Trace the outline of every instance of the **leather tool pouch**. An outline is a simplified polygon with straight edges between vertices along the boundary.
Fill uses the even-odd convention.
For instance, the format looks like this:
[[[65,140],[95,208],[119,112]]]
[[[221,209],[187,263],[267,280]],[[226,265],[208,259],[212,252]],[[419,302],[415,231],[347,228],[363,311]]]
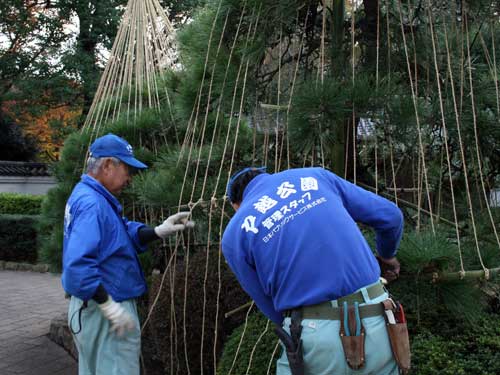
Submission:
[[[343,319],[345,312],[344,307],[340,307],[341,326],[340,333],[341,340],[346,360],[350,368],[354,370],[357,370],[363,367],[365,363],[365,354],[364,350],[365,332],[364,328],[361,324],[360,335],[350,335],[356,333],[356,325],[355,308],[351,306],[352,307],[348,307],[348,327],[345,327],[344,319]]]
[[[401,305],[398,302],[395,307],[391,304],[390,308],[387,303],[383,303],[386,310],[392,310],[395,318],[395,323],[388,320],[387,314],[385,314],[387,328],[392,351],[397,364],[400,369],[402,374],[406,374],[409,372],[411,365],[411,357],[409,337],[407,326],[404,316],[404,312]]]

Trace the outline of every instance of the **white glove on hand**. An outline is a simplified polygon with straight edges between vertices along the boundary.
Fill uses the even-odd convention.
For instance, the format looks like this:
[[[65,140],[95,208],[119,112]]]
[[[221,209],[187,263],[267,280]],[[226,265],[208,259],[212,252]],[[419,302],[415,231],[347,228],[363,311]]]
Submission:
[[[179,212],[179,213],[169,216],[163,223],[158,226],[154,228],[155,233],[161,238],[163,239],[172,234],[178,231],[181,231],[187,228],[193,228],[195,224],[193,221],[188,220],[189,215],[190,217],[190,212]]]
[[[103,303],[98,305],[102,312],[105,318],[109,320],[111,324],[110,332],[115,332],[120,338],[126,331],[132,331],[135,327],[135,322],[131,315],[122,307],[120,303],[115,302],[110,296],[107,301]]]

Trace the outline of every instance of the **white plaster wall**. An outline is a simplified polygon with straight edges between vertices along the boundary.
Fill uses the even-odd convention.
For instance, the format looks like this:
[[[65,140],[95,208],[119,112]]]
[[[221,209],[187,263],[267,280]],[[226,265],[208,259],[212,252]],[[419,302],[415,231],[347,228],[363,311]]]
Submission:
[[[37,195],[43,195],[47,193],[50,189],[56,185],[56,180],[52,177],[33,177],[11,176],[0,176],[0,192],[6,192],[26,194]]]

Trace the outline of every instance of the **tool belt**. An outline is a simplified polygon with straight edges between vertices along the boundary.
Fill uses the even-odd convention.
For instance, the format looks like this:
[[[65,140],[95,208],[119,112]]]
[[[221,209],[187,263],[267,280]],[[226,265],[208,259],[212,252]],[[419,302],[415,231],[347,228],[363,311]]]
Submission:
[[[320,304],[309,306],[305,306],[300,309],[302,314],[302,319],[334,320],[341,320],[341,317],[343,317],[342,307],[332,307],[331,302],[326,302]],[[359,309],[360,319],[371,317],[380,316],[384,315],[384,307],[380,304],[371,304],[369,305],[358,306]]]
[[[403,308],[401,304],[393,302],[390,298],[381,303],[359,306],[360,302],[356,301],[350,306],[345,296],[341,307],[333,307],[330,301],[315,305],[302,307],[291,311],[286,315],[291,316],[290,335],[281,327],[277,326],[275,331],[285,346],[292,375],[304,375],[304,368],[302,346],[300,335],[302,328],[301,319],[336,320],[341,321],[340,336],[346,360],[350,368],[356,370],[365,366],[365,359],[364,345],[365,337],[365,330],[362,323],[362,319],[377,316],[384,316],[392,351],[397,364],[404,375],[409,371],[411,358],[408,332]],[[349,295],[348,299],[352,300],[354,295]]]
[[[344,302],[347,302],[350,306],[357,302],[361,304],[366,302],[365,298],[362,292],[358,290],[358,292],[353,293],[343,297],[338,298],[337,301],[338,306],[343,306]],[[375,299],[383,294],[388,292],[382,283],[378,282],[369,286],[365,288],[368,295],[369,299]],[[332,304],[328,300],[327,304]]]

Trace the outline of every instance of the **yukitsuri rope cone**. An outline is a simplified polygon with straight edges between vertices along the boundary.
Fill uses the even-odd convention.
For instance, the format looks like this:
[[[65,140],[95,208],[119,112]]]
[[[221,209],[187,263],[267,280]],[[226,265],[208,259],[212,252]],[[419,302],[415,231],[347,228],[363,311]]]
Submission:
[[[174,66],[176,59],[174,44],[175,33],[166,12],[161,6],[158,0],[129,0],[124,14],[107,63],[92,104],[85,121],[83,129],[91,128],[94,134],[98,131],[101,124],[111,120],[115,120],[125,112],[127,117],[134,116],[144,108],[160,108],[158,79],[161,79],[161,73],[165,68]]]

